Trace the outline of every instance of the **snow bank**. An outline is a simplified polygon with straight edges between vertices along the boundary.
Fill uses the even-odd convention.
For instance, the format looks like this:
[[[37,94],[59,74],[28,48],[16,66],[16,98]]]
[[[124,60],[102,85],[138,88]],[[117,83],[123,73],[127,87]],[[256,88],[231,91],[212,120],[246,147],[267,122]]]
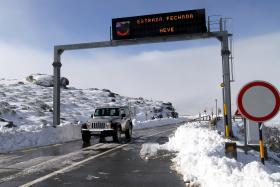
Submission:
[[[224,145],[225,141],[216,131],[210,130],[199,123],[195,122],[196,123],[188,123],[179,127],[176,131],[174,136],[170,138],[169,142],[159,147],[166,150],[178,152],[173,160],[176,170],[183,175],[185,181],[188,181],[192,184],[201,184],[201,186],[206,187],[226,186],[231,187],[235,186],[246,187],[257,187],[280,186],[280,169],[278,166],[278,171],[274,173],[270,170],[270,165],[268,162],[264,167],[260,162],[254,161],[247,163],[248,159],[246,159],[247,155],[238,155],[238,161],[225,157],[224,150]],[[254,160],[258,160],[257,156]],[[249,157],[253,155],[248,155]]]
[[[54,128],[51,126],[44,126],[42,125],[38,126],[34,125],[24,126],[14,129],[9,129],[5,128],[1,129],[0,134],[0,143],[1,141],[0,148],[1,152],[6,152],[20,149],[28,147],[42,146],[47,145],[65,142],[74,140],[81,139],[80,126],[67,123],[66,124],[62,124],[56,128]]]
[[[133,120],[133,123],[134,129],[141,129],[154,127],[167,125],[171,125],[181,123],[187,120],[184,118],[158,118],[160,119],[155,119],[151,120],[141,121]]]

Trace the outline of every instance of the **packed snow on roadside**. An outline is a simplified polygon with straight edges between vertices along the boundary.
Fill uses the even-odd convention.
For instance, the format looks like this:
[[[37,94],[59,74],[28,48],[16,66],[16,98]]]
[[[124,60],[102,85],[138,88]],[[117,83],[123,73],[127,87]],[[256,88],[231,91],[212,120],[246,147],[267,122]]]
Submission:
[[[0,121],[0,152],[2,153],[24,148],[29,147],[46,145],[81,139],[80,125],[88,120],[90,116],[94,111],[96,107],[105,106],[117,106],[130,105],[135,115],[133,122],[135,128],[143,128],[161,125],[178,123],[181,120],[170,118],[175,111],[171,103],[165,103],[161,101],[156,101],[139,98],[124,97],[107,89],[99,89],[95,88],[83,89],[79,89],[71,87],[67,89],[61,89],[61,125],[55,128],[52,127],[53,111],[52,100],[53,92],[52,83],[53,79],[51,75],[34,74],[23,80],[16,80],[0,79],[0,117],[7,121]]]
[[[23,125],[17,128],[5,128],[0,130],[1,152],[5,152],[15,150],[26,147],[31,147],[48,145],[53,144],[70,141],[80,139],[80,126],[68,123],[64,123],[56,128],[50,126],[34,125]]]
[[[241,151],[238,151],[238,156],[237,160],[231,159],[226,157],[224,148],[225,140],[216,130],[211,130],[208,128],[210,124],[194,122],[192,123],[188,123],[177,128],[175,132],[174,136],[170,137],[167,143],[162,145],[154,144],[143,144],[140,154],[140,156],[146,158],[155,156],[158,150],[167,150],[175,153],[176,156],[172,160],[174,164],[173,168],[179,173],[182,174],[185,181],[192,186],[200,185],[204,187],[209,187],[224,186],[233,187],[237,186],[244,187],[257,187],[280,186],[280,165],[274,165],[272,161],[267,161],[265,166],[259,162],[259,155],[256,151],[251,151],[247,154]]]
[[[187,120],[184,118],[160,118],[158,119],[157,119],[142,121],[139,120],[138,122],[135,118],[133,121],[134,129],[141,129],[160,126],[167,125],[169,125],[178,124],[183,122]]]
[[[160,145],[157,143],[147,143],[143,144],[141,149],[140,152],[140,157],[143,159],[149,159],[157,155],[158,150],[160,149]]]

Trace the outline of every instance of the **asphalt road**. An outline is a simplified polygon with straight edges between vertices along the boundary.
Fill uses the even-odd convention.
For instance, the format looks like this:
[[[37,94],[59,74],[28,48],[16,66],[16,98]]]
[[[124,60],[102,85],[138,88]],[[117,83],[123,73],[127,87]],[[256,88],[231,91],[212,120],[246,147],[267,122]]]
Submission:
[[[138,130],[133,131],[133,138],[131,142],[125,142],[125,140],[120,144],[113,143],[109,137],[105,143],[98,143],[94,139],[91,145],[83,145],[82,141],[75,141],[67,143],[29,149],[7,154],[0,154],[0,186],[10,187],[11,186],[104,186],[108,187],[145,186],[186,186],[181,176],[171,169],[172,164],[170,160],[175,155],[166,151],[161,151],[154,157],[147,159],[142,159],[139,155],[142,144],[149,143],[157,143],[162,144],[168,141],[168,137],[172,134],[178,125],[169,125],[160,127]]]

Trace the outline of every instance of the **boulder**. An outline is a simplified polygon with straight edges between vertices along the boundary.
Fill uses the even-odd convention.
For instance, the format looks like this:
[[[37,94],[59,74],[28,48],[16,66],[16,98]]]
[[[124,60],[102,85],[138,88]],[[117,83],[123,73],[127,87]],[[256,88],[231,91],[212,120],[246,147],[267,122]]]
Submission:
[[[60,79],[60,83],[61,87],[65,88],[66,89],[69,84],[69,80],[67,78],[63,77]]]
[[[31,83],[45,87],[53,87],[54,83],[53,84],[54,80],[54,79],[52,75],[40,74],[33,74],[26,77],[26,81],[27,81]],[[69,84],[69,80],[66,78],[65,77],[61,77],[60,82],[61,87],[66,88]]]
[[[15,126],[13,122],[3,118],[0,118],[0,126],[3,127],[9,128],[16,127],[16,124]]]

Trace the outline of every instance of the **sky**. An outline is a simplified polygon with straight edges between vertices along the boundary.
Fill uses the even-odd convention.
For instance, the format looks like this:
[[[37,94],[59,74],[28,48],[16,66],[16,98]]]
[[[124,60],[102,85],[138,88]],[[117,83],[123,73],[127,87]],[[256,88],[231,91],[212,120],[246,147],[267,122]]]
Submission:
[[[206,16],[219,15],[233,19],[228,30],[233,33],[234,43],[234,76],[235,80],[232,84],[232,106],[235,111],[236,96],[240,88],[246,83],[253,80],[267,80],[280,89],[279,71],[280,67],[279,59],[280,43],[280,26],[279,22],[280,14],[278,10],[280,6],[280,1],[240,0],[233,1],[225,0],[211,0],[206,1],[198,0],[143,0],[139,1],[123,0],[82,0],[78,1],[70,0],[0,0],[0,77],[21,79],[33,73],[41,73],[52,74],[53,46],[59,44],[105,41],[109,40],[110,34],[111,19],[113,18],[179,11],[206,8]],[[62,75],[70,79],[70,85],[79,88],[106,88],[126,96],[137,97],[144,97],[149,99],[171,101],[181,114],[195,114],[205,109],[209,112],[213,109],[217,98],[220,107],[222,98],[220,84],[222,80],[222,70],[220,50],[220,43],[215,39],[201,40],[167,43],[132,46],[65,52],[62,56]]]

